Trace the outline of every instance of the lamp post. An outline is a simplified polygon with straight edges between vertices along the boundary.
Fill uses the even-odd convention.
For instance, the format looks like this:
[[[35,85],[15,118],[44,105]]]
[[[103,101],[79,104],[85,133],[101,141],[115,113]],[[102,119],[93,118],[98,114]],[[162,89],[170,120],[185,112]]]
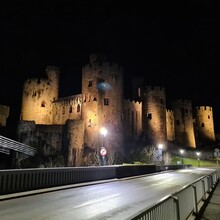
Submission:
[[[101,145],[100,153],[102,160],[103,165],[106,165],[106,157],[107,151],[104,145],[104,140],[107,134],[107,129],[104,127],[103,126],[100,130],[100,132],[102,136],[102,147]]]
[[[200,152],[196,152],[198,163],[198,167],[200,167]]]
[[[182,165],[183,163],[183,158],[184,150],[182,148],[180,151],[182,160]]]
[[[218,158],[220,155],[220,150],[217,148],[215,148],[214,157],[215,155],[216,159],[217,166],[218,168]]]
[[[161,156],[161,160],[163,163],[163,144],[158,144],[159,153]]]

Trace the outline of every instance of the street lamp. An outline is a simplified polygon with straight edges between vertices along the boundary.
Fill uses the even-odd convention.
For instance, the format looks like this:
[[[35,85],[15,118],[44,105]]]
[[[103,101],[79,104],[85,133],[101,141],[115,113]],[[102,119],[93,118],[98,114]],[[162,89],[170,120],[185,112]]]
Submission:
[[[164,144],[158,144],[158,149],[161,149],[162,151],[163,145]]]
[[[107,129],[104,127],[103,126],[100,130],[100,132],[102,136],[102,145],[100,151],[100,152],[102,159],[103,165],[106,165],[106,157],[105,159],[107,152],[107,151],[104,145],[104,140],[107,134]]]
[[[182,160],[182,165],[183,163],[183,158],[184,150],[182,148],[180,151]]]
[[[200,152],[196,152],[198,163],[198,167],[200,167]]]

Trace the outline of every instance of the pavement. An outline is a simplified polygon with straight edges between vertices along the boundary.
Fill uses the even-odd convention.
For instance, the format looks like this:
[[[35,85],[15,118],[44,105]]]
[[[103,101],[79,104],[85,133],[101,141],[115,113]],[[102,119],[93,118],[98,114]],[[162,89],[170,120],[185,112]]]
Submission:
[[[220,220],[220,179],[219,179],[214,189],[211,194],[210,194],[208,198],[204,203],[202,207],[199,212],[199,214],[200,215],[196,216],[195,220]]]

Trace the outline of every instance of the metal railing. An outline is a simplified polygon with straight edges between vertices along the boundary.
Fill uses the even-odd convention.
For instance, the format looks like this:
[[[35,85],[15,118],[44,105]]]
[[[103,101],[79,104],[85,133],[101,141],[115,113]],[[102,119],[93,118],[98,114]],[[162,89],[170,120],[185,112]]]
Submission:
[[[6,148],[7,149],[9,149],[17,151],[25,154],[30,156],[34,156],[36,154],[36,150],[35,148],[24,144],[13,140],[0,135],[0,145],[1,149],[4,149],[1,151],[7,152]]]
[[[172,194],[168,196],[161,201],[149,207],[137,214],[128,219],[131,220],[150,220],[154,219],[167,220],[185,220],[189,218],[193,214],[198,214],[199,210],[199,204],[208,198],[209,193],[212,191],[219,180],[219,175],[218,171],[214,171],[213,173],[199,179],[193,183],[185,187],[179,191]]]
[[[111,166],[91,167],[68,167],[46,168],[25,169],[5,170],[0,170],[0,195],[10,194],[11,193],[22,192],[30,190],[52,187],[62,186],[63,185],[94,181],[110,179],[128,177],[142,175],[158,172],[165,169],[163,167],[159,168],[155,165],[136,165],[132,166],[116,165]],[[181,169],[186,168],[192,165],[177,165],[173,166],[173,164],[171,167],[167,166],[165,170],[172,169]]]

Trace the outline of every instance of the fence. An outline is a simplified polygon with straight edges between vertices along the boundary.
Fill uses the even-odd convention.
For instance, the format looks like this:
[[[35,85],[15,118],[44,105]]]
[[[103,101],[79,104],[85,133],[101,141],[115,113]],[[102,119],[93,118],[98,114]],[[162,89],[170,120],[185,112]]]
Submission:
[[[74,167],[52,168],[45,168],[27,169],[5,170],[0,170],[0,195],[26,191],[38,189],[58,186],[85,182],[102,180],[127,177],[147,174],[172,169],[177,169],[186,168],[192,165],[183,165],[161,166],[159,167],[155,165],[135,165],[121,166],[111,166],[89,167]]]
[[[208,198],[209,193],[213,190],[219,179],[219,175],[218,170],[210,174],[201,178],[177,192],[168,196],[161,201],[152,206],[147,208],[129,219],[134,220],[150,220],[154,219],[167,220],[186,220],[192,214],[198,214],[200,204]]]

